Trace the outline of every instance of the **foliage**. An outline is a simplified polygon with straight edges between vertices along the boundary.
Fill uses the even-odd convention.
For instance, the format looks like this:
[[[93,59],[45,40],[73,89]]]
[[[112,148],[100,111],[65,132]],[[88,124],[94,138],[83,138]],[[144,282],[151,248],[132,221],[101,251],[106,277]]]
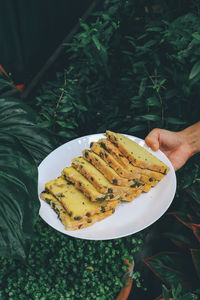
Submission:
[[[131,237],[126,237],[123,239],[119,239],[108,241],[94,241],[75,239],[57,232],[42,221],[37,223],[35,230],[35,237],[27,263],[27,265],[23,265],[19,262],[9,259],[0,259],[0,299],[5,300],[32,299],[36,300],[55,299],[71,300],[80,299],[88,300],[97,299],[114,300],[122,285],[122,278],[125,270],[123,263],[125,259],[132,260],[133,256],[141,249],[141,234]],[[141,284],[140,278],[136,278],[137,284]]]
[[[0,99],[0,183],[1,187],[0,206],[0,255],[9,256],[13,256],[24,260],[29,252],[31,240],[33,236],[33,228],[38,218],[39,206],[39,200],[37,194],[37,167],[36,163],[39,163],[43,157],[47,155],[55,145],[49,132],[38,127],[35,121],[35,113],[26,105],[17,99],[8,98],[6,99]]]
[[[198,300],[198,294],[200,294],[200,290],[197,290],[192,293],[191,292],[185,293],[183,293],[182,288],[182,287],[180,284],[176,287],[178,288],[172,287],[172,289],[170,293],[167,288],[163,285],[163,293],[164,300],[170,300],[170,294],[173,298],[173,300]]]
[[[145,260],[145,262],[150,269],[169,287],[173,287],[177,288],[178,284],[183,284],[183,291],[186,292],[194,290],[198,288],[200,283],[200,250],[199,246],[200,238],[200,218],[199,214],[200,196],[200,187],[198,181],[194,184],[191,184],[189,187],[185,188],[181,191],[179,189],[179,201],[184,200],[181,206],[179,204],[179,210],[169,212],[162,234],[165,238],[170,240],[174,246],[175,244],[174,251],[170,251],[167,249],[163,252],[158,253],[151,257]],[[166,225],[170,223],[173,231],[169,230]],[[170,242],[167,247],[170,248]]]
[[[178,130],[198,120],[199,116],[196,108],[199,104],[199,88],[200,70],[199,66],[200,22],[193,9],[188,7],[189,13],[174,18],[173,14],[168,15],[172,4],[167,7],[162,3],[159,14],[151,13],[153,6],[144,0],[142,7],[137,5],[136,1],[105,1],[103,11],[96,13],[89,24],[81,22],[82,29],[66,47],[69,67],[63,73],[58,73],[57,82],[49,82],[44,85],[37,98],[37,108],[40,114],[40,121],[43,125],[54,129],[56,133],[69,139],[79,135],[83,135],[98,132],[103,132],[108,129],[134,134],[144,137],[153,127],[162,127],[173,130]]]
[[[11,88],[12,86],[13,88],[12,81],[9,77],[5,75],[1,69],[1,66],[0,68],[0,93],[2,93],[6,91],[6,90]]]

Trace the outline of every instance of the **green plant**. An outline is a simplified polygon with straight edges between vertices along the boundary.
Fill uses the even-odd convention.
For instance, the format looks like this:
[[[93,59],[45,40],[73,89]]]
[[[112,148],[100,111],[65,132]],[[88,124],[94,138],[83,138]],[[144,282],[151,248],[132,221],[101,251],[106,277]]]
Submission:
[[[122,278],[124,274],[124,260],[128,258],[130,261],[140,251],[142,243],[142,235],[138,234],[133,237],[126,237],[123,239],[119,239],[107,241],[94,241],[75,239],[60,233],[56,231],[42,221],[35,225],[35,236],[26,265],[21,264],[21,262],[11,259],[0,259],[0,295],[2,300],[32,299],[36,300],[47,299],[58,299],[71,300],[86,299],[90,300],[95,299],[112,299],[114,300],[122,285]],[[137,285],[141,285],[141,280],[138,273],[135,279]]]
[[[29,251],[31,242],[31,238],[33,238],[33,228],[38,218],[39,206],[39,200],[37,194],[37,165],[52,149],[55,145],[51,134],[37,126],[35,121],[36,117],[35,113],[26,105],[17,99],[9,98],[4,99],[0,99],[0,175],[1,193],[0,200],[1,204],[0,211],[0,226],[1,230],[0,241],[0,255],[17,257],[23,259],[25,259]]]
[[[197,290],[193,292],[183,293],[182,288],[183,287],[179,284],[176,288],[174,287],[172,287],[171,293],[169,292],[167,288],[163,285],[162,292],[163,290],[162,294],[164,298],[164,300],[170,300],[170,294],[173,298],[171,299],[176,300],[198,300],[198,295],[200,292],[200,290]]]
[[[167,246],[170,248],[172,243],[174,246],[172,251],[167,250],[156,254],[144,261],[150,269],[169,287],[176,287],[180,284],[182,284],[184,292],[189,291],[193,291],[199,287],[200,279],[200,250],[199,245],[200,237],[199,206],[200,202],[199,185],[198,180],[197,182],[186,187],[181,191],[179,190],[179,196],[177,197],[179,201],[184,201],[179,206],[179,210],[169,212],[166,218],[165,226],[162,230],[162,234],[165,238],[170,240],[172,242]],[[169,222],[170,223],[174,231],[167,230]]]

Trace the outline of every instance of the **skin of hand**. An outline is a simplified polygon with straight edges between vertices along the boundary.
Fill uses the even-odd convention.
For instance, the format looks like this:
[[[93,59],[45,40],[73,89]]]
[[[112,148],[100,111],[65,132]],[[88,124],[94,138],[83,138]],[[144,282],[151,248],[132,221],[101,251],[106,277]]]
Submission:
[[[175,170],[177,170],[181,168],[191,156],[200,151],[200,122],[197,123],[181,131],[175,132],[170,131],[163,129],[155,128],[146,136],[145,141],[148,146],[154,151],[156,151],[159,149],[166,155],[171,162]]]

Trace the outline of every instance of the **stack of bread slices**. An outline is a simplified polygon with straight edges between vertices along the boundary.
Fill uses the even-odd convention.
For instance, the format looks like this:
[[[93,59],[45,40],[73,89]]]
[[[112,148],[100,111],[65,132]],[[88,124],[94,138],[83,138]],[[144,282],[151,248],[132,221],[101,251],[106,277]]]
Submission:
[[[113,214],[117,205],[122,201],[130,202],[143,192],[147,192],[159,182],[169,171],[169,167],[137,143],[122,134],[106,131],[106,138],[91,143],[90,148],[83,151],[81,157],[74,158],[70,167],[64,168],[60,177],[45,184],[45,191],[41,193],[41,199],[49,203],[56,213],[67,230],[75,230],[83,228],[93,224]]]

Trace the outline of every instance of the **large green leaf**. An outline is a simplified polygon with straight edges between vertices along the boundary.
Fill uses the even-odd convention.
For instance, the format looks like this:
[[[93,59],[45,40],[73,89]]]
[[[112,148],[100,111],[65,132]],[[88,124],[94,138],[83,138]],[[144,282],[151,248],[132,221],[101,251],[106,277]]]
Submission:
[[[39,201],[37,193],[37,182],[38,180],[37,165],[55,146],[53,135],[46,130],[39,127],[36,122],[36,116],[35,112],[21,101],[17,99],[9,98],[4,99],[0,99],[0,185],[1,189],[0,198],[0,255],[17,257],[23,259],[27,257],[30,248],[34,225],[37,220],[39,212]]]
[[[32,157],[29,153],[23,146],[18,139],[10,135],[4,135],[0,132],[0,184],[1,188],[0,199],[0,255],[7,256],[12,256],[24,259],[27,255],[30,247],[30,239],[33,234],[33,227],[37,219],[39,207],[39,202],[37,194],[37,167]]]
[[[170,286],[175,285],[175,286],[179,284],[180,283],[185,285],[186,286],[193,287],[197,282],[197,278],[193,278],[194,271],[190,261],[187,256],[181,254],[177,252],[161,252],[152,257],[145,259],[144,261],[147,265],[154,273],[156,275],[166,284]]]
[[[11,134],[15,136],[20,140],[23,145],[31,154],[35,160],[38,165],[42,160],[55,146],[54,140],[51,133],[44,129],[37,126],[36,121],[36,115],[34,111],[28,106],[18,99],[10,98],[0,99],[0,132],[7,134]]]

